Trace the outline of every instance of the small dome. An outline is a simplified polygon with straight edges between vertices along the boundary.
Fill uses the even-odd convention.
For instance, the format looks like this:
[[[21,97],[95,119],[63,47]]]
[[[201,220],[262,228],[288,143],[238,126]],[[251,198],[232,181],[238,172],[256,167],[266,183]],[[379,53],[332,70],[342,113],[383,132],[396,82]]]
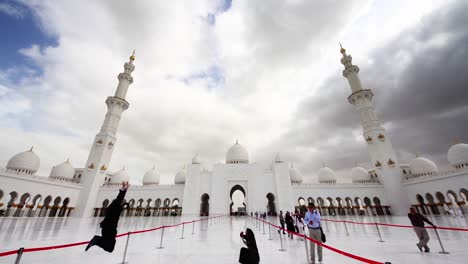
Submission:
[[[243,146],[239,144],[237,140],[236,141],[236,142],[228,151],[226,155],[226,162],[227,164],[244,163],[249,163],[249,156],[247,151]]]
[[[372,180],[367,170],[361,167],[354,167],[353,169],[352,167],[351,173],[352,181],[360,182]]]
[[[333,183],[331,182],[336,182],[336,174],[333,170],[328,167],[322,167],[318,172],[318,178],[319,182],[328,182]]]
[[[33,148],[30,149],[30,150],[23,152],[17,154],[11,158],[8,162],[6,167],[8,170],[12,170],[17,172],[29,174],[34,174],[39,168],[40,164],[40,160],[38,156],[33,152]]]
[[[160,178],[158,171],[154,168],[156,167],[154,165],[151,170],[147,171],[144,175],[143,180],[143,185],[158,184],[159,184]]]
[[[283,160],[281,158],[279,153],[278,152],[275,156],[274,161],[274,163],[283,163]]]
[[[447,154],[447,158],[450,164],[454,166],[465,164],[465,165],[468,164],[468,144],[460,143],[454,145],[449,149]]]
[[[411,173],[416,176],[425,175],[429,175],[438,171],[438,169],[435,163],[428,159],[423,157],[417,157],[411,161],[409,166],[410,166]]]
[[[192,159],[192,164],[201,164],[201,161],[198,154],[196,154]]]
[[[75,173],[75,169],[74,168],[70,163],[68,159],[67,161],[53,167],[51,173],[49,177],[54,178],[60,178],[73,179]]]
[[[175,184],[185,184],[186,175],[187,175],[185,167],[177,173],[174,179]]]
[[[120,184],[125,181],[125,182],[130,180],[130,177],[124,167],[120,170],[112,175],[110,182],[110,184]]]
[[[290,175],[290,178],[291,182],[296,183],[302,183],[303,181],[303,177],[299,170],[292,165],[289,171]]]

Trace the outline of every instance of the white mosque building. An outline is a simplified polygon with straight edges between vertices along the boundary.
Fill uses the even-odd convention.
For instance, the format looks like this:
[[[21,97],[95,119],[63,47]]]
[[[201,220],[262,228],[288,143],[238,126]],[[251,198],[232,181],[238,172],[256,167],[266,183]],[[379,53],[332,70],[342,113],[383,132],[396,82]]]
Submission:
[[[438,215],[453,209],[468,214],[468,144],[456,143],[447,151],[447,158],[452,168],[442,172],[435,163],[425,157],[417,157],[408,163],[402,163],[398,160],[389,138],[376,115],[372,102],[373,92],[368,89],[363,89],[358,74],[359,68],[352,64],[352,57],[341,47],[342,58],[341,62],[344,66],[343,75],[349,82],[352,92],[348,99],[355,107],[360,116],[363,129],[363,142],[369,151],[371,167],[356,167],[347,169],[338,174],[331,168],[324,166],[314,175],[303,176],[297,168],[277,154],[268,165],[251,161],[246,148],[237,142],[227,150],[225,163],[215,165],[208,171],[197,154],[189,164],[176,174],[173,184],[165,185],[159,184],[160,178],[158,171],[154,166],[144,175],[142,185],[132,187],[126,197],[131,206],[122,213],[126,216],[192,215],[228,214],[234,211],[249,212],[262,211],[274,214],[280,210],[292,210],[309,202],[315,203],[323,215],[354,215],[358,214],[379,215],[404,215],[410,205],[416,206],[421,213]],[[135,59],[133,54],[124,66],[124,72],[118,75],[119,82],[115,94],[106,99],[108,110],[100,132],[95,136],[85,168],[74,168],[68,160],[53,167],[48,177],[36,175],[40,165],[40,159],[32,149],[14,155],[0,171],[0,217],[35,217],[103,216],[108,205],[115,196],[121,182],[130,180],[125,167],[113,174],[107,171],[116,142],[118,125],[123,112],[130,107],[125,98],[128,88],[133,81],[131,74],[135,68],[133,63]],[[245,195],[244,206],[233,209],[232,194],[239,190]]]

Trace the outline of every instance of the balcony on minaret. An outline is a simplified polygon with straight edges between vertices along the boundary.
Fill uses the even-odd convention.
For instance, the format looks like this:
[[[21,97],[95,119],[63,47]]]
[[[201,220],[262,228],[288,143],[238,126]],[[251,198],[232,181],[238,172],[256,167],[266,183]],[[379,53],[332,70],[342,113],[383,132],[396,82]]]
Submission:
[[[348,98],[348,101],[353,105],[358,102],[362,99],[368,100],[372,100],[374,94],[373,93],[370,89],[362,89],[352,93]]]

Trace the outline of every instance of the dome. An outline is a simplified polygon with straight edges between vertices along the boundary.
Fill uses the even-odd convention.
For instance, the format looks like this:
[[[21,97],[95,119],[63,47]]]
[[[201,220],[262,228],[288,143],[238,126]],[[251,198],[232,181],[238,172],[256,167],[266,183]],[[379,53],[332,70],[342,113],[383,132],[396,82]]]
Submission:
[[[417,157],[411,161],[409,166],[410,166],[411,173],[416,176],[429,174],[429,175],[438,171],[438,169],[435,163],[428,159],[423,157]]]
[[[143,185],[155,184],[159,184],[160,178],[159,174],[155,168],[155,166],[153,166],[153,168],[145,173],[143,179]]]
[[[174,179],[175,184],[185,184],[186,175],[187,175],[185,168],[183,168],[183,169],[179,171],[176,175]]]
[[[447,158],[450,164],[454,166],[465,164],[468,164],[468,144],[459,143],[454,145],[449,149],[447,154]]]
[[[129,181],[130,177],[124,167],[119,171],[113,174],[110,181],[110,184],[120,184],[123,182]]]
[[[196,154],[192,159],[192,164],[201,164],[201,161],[198,154]]]
[[[274,163],[283,163],[283,160],[281,158],[279,153],[278,152],[275,156],[274,161]]]
[[[54,178],[62,178],[73,179],[75,173],[75,169],[74,168],[70,163],[68,159],[67,161],[53,167],[51,173],[49,177]]]
[[[322,167],[318,172],[318,178],[319,182],[336,182],[336,174],[333,170],[328,167]]]
[[[351,172],[352,182],[357,181],[359,182],[372,180],[367,170],[361,167],[354,167],[355,168],[352,168]]]
[[[292,165],[289,171],[290,177],[291,182],[296,183],[302,183],[303,181],[303,177],[299,170]]]
[[[241,163],[249,163],[249,156],[247,151],[243,146],[239,144],[237,140],[236,141],[236,142],[228,151],[226,155],[226,163],[230,164]]]
[[[38,156],[33,152],[33,148],[30,149],[30,150],[23,152],[17,154],[10,159],[7,164],[6,169],[11,170],[22,173],[33,174],[39,169],[40,164],[40,160]]]

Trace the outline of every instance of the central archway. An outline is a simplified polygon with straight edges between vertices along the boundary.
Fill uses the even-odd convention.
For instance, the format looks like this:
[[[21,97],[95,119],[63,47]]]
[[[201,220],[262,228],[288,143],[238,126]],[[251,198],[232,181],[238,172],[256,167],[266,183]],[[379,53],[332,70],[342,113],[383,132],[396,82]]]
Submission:
[[[209,216],[209,200],[210,198],[208,194],[206,193],[204,193],[201,197],[200,212],[200,216]]]
[[[268,215],[275,216],[277,215],[276,207],[275,196],[273,193],[269,193],[266,195],[267,205],[267,211]]]
[[[245,215],[246,213],[246,206],[245,202],[246,194],[245,189],[241,186],[237,184],[237,185],[233,186],[230,191],[230,197],[231,201],[230,206],[230,215]]]

